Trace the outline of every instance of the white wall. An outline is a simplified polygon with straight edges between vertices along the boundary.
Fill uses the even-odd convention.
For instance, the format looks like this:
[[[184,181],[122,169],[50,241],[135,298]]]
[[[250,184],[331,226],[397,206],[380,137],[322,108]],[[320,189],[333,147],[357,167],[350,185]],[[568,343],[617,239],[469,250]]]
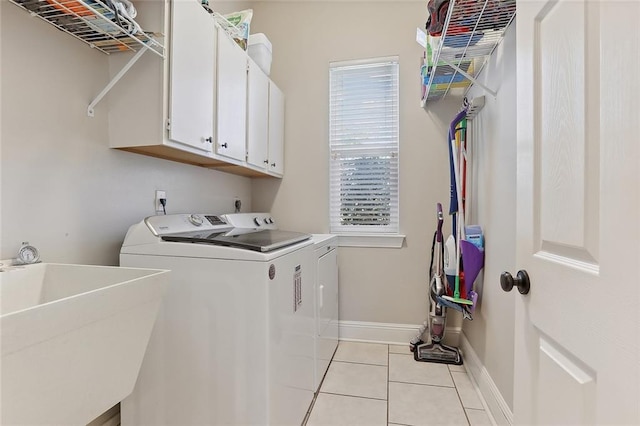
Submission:
[[[486,105],[472,122],[472,133],[471,142],[473,151],[472,194],[470,210],[472,222],[482,225],[485,234],[486,252],[484,272],[478,279],[480,299],[473,321],[464,321],[463,332],[509,406],[513,411],[514,343],[515,299],[517,292],[506,293],[500,288],[499,277],[502,271],[515,272],[516,194],[516,33],[514,22],[507,30],[503,42],[499,45],[487,66],[480,76],[480,81],[490,88],[498,91],[497,99],[486,93],[477,85],[470,90],[469,97],[485,95]]]
[[[86,116],[88,102],[108,83],[108,64],[106,56],[23,11],[6,0],[0,0],[2,73],[1,80],[1,160],[1,224],[0,260],[14,257],[22,241],[28,241],[39,248],[43,261],[117,265],[120,245],[129,226],[154,213],[154,189],[166,189],[168,197],[168,212],[173,213],[194,211],[220,213],[233,211],[233,197],[238,196],[243,200],[243,212],[251,209],[251,179],[120,151],[108,148],[107,121],[108,97],[99,104],[94,119]]]
[[[330,62],[355,59],[399,55],[400,61],[400,231],[407,235],[405,247],[400,249],[362,248],[339,248],[340,284],[340,319],[345,320],[405,324],[421,324],[428,312],[427,289],[430,247],[435,225],[435,202],[449,202],[448,173],[447,126],[460,106],[460,101],[435,103],[427,112],[420,107],[420,81],[419,70],[423,50],[415,41],[416,27],[423,27],[427,17],[424,3],[395,1],[379,2],[333,2],[319,1],[297,2],[269,2],[253,3],[252,32],[265,32],[273,44],[272,78],[286,94],[285,155],[285,176],[282,181],[255,180],[253,184],[253,201],[255,209],[272,211],[283,227],[308,232],[328,232],[328,75]],[[448,326],[459,325],[459,318],[452,312]]]

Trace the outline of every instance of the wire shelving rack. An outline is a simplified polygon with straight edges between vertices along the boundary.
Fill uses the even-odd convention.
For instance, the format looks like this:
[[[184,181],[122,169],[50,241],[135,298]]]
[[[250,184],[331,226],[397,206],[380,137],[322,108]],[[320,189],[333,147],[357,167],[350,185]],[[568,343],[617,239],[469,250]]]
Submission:
[[[427,66],[427,83],[423,85],[422,106],[426,105],[428,101],[444,98],[448,94],[453,92],[465,96],[472,84],[477,84],[495,97],[497,93],[476,80],[495,49],[502,39],[506,29],[515,17],[516,9],[516,0],[450,0],[449,8],[441,37],[430,37],[432,55]]]
[[[142,49],[148,50],[164,58],[164,46],[156,40],[161,34],[143,31],[134,20],[121,14],[117,14],[101,0],[10,0],[11,2],[62,31],[84,42],[90,46],[106,54],[127,51],[138,51]]]

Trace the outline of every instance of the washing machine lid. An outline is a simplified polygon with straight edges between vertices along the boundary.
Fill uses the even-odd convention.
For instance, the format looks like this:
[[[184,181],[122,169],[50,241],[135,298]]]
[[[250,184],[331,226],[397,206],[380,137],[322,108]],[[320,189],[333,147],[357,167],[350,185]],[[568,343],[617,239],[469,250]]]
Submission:
[[[250,250],[261,252],[268,252],[295,244],[309,239],[311,235],[299,232],[276,230],[257,230],[236,228],[227,232],[195,231],[166,235],[162,235],[162,240],[170,242],[195,243],[235,247]]]

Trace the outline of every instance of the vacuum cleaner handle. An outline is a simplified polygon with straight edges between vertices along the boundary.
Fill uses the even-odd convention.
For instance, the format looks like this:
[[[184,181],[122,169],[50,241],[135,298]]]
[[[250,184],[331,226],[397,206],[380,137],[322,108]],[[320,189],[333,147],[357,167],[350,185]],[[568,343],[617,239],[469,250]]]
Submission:
[[[437,230],[436,239],[438,243],[442,243],[443,241],[443,236],[442,232],[443,222],[444,221],[443,216],[442,204],[441,203],[437,203],[437,221],[438,219]]]

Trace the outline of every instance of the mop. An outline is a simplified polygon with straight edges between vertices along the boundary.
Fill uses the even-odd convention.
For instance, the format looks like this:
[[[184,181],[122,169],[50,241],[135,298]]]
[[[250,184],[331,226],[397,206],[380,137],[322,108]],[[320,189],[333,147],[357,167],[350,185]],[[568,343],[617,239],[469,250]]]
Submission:
[[[461,249],[460,243],[464,236],[464,205],[462,195],[461,170],[464,159],[464,145],[461,138],[460,149],[456,146],[456,126],[465,120],[467,109],[465,108],[459,113],[451,124],[449,135],[450,144],[449,149],[450,156],[451,186],[451,200],[449,213],[454,215],[454,230],[456,237],[455,262],[456,266],[454,280],[454,287],[453,296],[443,295],[442,297],[451,302],[466,305],[473,305],[473,301],[460,297],[460,267]],[[449,256],[449,262],[451,262],[451,256]]]
[[[414,360],[421,361],[462,365],[462,358],[458,349],[443,344],[442,341],[444,337],[446,320],[446,307],[439,303],[437,299],[443,296],[446,290],[445,285],[443,259],[443,237],[442,233],[443,219],[442,205],[438,202],[437,207],[437,216],[438,224],[432,248],[432,257],[431,278],[429,286],[430,301],[429,322],[429,327],[431,342],[417,345],[414,351]]]
[[[452,180],[455,184],[455,197],[452,188],[452,195],[450,211],[454,216],[456,238],[449,237],[447,248],[449,263],[446,271],[454,289],[453,294],[442,295],[444,305],[461,311],[466,319],[470,319],[478,300],[478,295],[473,289],[473,284],[484,264],[484,256],[482,232],[480,227],[476,225],[469,227],[474,243],[467,241],[467,227],[465,226],[466,160],[466,118],[461,118],[461,128],[456,128],[453,122],[450,129],[450,146],[449,146],[451,165],[453,171]],[[455,258],[455,269],[452,269],[451,258]],[[464,272],[461,271],[461,263],[464,264]],[[460,130],[460,138],[456,130]],[[455,241],[455,249],[451,248]]]

